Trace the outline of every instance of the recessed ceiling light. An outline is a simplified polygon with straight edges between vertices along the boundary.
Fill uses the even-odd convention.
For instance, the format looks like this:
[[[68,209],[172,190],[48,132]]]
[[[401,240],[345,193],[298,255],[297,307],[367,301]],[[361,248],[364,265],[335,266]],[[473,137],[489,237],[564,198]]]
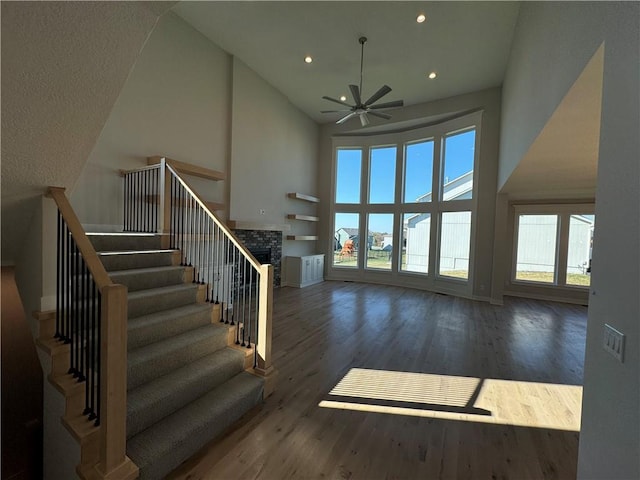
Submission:
[[[341,97],[340,95],[340,100],[343,101],[343,102],[347,100],[347,97],[343,95]]]
[[[304,59],[305,63],[309,63],[308,64],[312,63],[313,60],[311,56],[306,56]]]
[[[435,79],[437,77],[437,73],[436,72],[432,72],[428,74],[428,78],[431,79]]]
[[[427,17],[423,14],[419,14],[416,19],[417,22],[420,23],[421,23],[425,22],[426,18]]]

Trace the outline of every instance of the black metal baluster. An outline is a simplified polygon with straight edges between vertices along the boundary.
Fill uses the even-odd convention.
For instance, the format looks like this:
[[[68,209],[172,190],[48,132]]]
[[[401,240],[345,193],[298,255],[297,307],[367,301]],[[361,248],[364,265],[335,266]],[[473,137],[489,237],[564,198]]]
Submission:
[[[143,181],[143,172],[137,172],[138,178],[137,192],[138,210],[138,219],[137,232],[142,231],[143,227],[143,208],[144,206],[142,197]]]
[[[79,356],[78,361],[78,383],[84,381],[85,377],[85,352],[87,339],[86,338],[87,329],[85,323],[86,306],[87,296],[85,290],[87,280],[86,279],[88,272],[87,267],[81,255],[78,255],[80,263],[80,277],[78,280],[80,293],[78,300],[79,304],[78,329],[79,327],[78,336],[78,352]]]
[[[181,185],[181,203],[183,219],[183,241],[181,250],[184,260],[183,265],[188,267],[187,254],[187,245],[188,237],[187,239],[188,219],[188,205],[185,188]]]
[[[135,231],[137,227],[137,217],[136,213],[137,211],[136,196],[137,177],[138,177],[136,172],[131,173],[131,218],[132,222],[131,227],[131,231]]]
[[[234,317],[236,313],[237,303],[237,288],[236,290],[237,282],[237,273],[236,269],[237,263],[236,257],[237,249],[233,244],[232,251],[232,265],[233,271],[231,287],[231,299],[230,303],[231,307],[231,316],[229,324],[231,325],[235,325],[234,321]]]
[[[66,273],[64,281],[64,286],[66,293],[66,298],[65,321],[66,326],[64,334],[64,344],[70,344],[71,340],[71,311],[72,307],[71,300],[71,271],[72,253],[71,236],[68,227],[65,222],[65,238],[67,255],[66,256],[66,265],[67,263]]]
[[[244,258],[243,267],[243,293],[242,316],[242,327],[244,330],[246,323],[246,319],[247,297],[247,287],[249,283],[247,276],[247,268],[249,271],[249,277],[251,274],[251,266],[245,256]]]
[[[184,194],[184,187],[181,185],[179,185],[180,196],[179,199],[179,204],[181,215],[181,244],[180,246],[182,265],[187,266],[186,257],[186,238],[185,238],[187,222],[186,215],[186,198]]]
[[[175,194],[174,187],[174,180],[172,176],[170,178],[170,200],[169,198],[170,206],[170,219],[165,219],[166,224],[170,225],[170,229],[169,233],[170,237],[170,248],[176,248],[175,233],[176,228],[175,217],[175,204],[174,200]],[[170,175],[170,171],[165,171],[165,175]]]
[[[124,196],[123,197],[123,231],[126,232],[128,231],[127,218],[127,198],[128,194],[127,183],[128,174],[124,174],[123,179]]]
[[[228,243],[227,235],[223,235],[223,242],[224,246],[223,251],[223,257],[222,298],[223,317],[226,324],[228,324],[228,313],[227,309],[228,305],[229,287],[229,280],[227,277],[229,256]]]
[[[155,210],[153,230],[155,232],[159,231],[159,226],[160,208],[164,209],[164,205],[160,205],[160,201],[161,197],[160,192],[160,187],[159,183],[160,179],[160,168],[158,168],[153,170],[153,174],[154,194],[155,202],[154,200]],[[166,219],[167,224],[169,224],[169,219]],[[169,200],[166,198],[165,202]],[[164,190],[164,185],[162,187]]]
[[[150,171],[145,169],[144,174],[144,193],[143,198],[145,210],[145,227],[144,232],[151,232],[151,216],[150,218],[151,210],[151,204],[149,196],[150,192],[149,193],[150,181]]]
[[[100,413],[101,403],[100,399],[101,393],[101,325],[102,321],[101,312],[101,294],[102,293],[98,292],[98,310],[97,335],[97,340],[96,344],[97,350],[96,361],[97,383],[95,418],[94,426],[99,426],[100,422]]]
[[[98,297],[95,282],[92,282],[92,307],[91,330],[91,360],[90,389],[90,404],[89,411],[87,412],[89,420],[93,420],[97,417],[96,412],[96,396],[97,360],[96,356],[97,348],[97,341],[96,343],[97,334],[96,330],[99,316]]]
[[[87,275],[89,278],[87,285],[88,308],[87,317],[87,340],[85,353],[86,355],[86,375],[85,398],[85,408],[82,415],[90,415],[92,405],[91,398],[91,394],[93,387],[93,361],[92,357],[93,347],[93,326],[95,307],[94,308],[95,284],[87,269]]]
[[[70,351],[70,366],[69,373],[73,374],[74,378],[77,376],[76,359],[77,329],[77,274],[76,276],[77,268],[76,264],[77,258],[77,247],[74,240],[72,246],[72,256],[71,283],[71,291],[72,289],[70,309],[72,316],[70,334],[71,338]]]
[[[188,197],[189,203],[189,208],[188,212],[189,216],[189,233],[188,252],[189,266],[195,267],[193,255],[194,247],[194,214],[195,214],[193,202],[193,198],[189,193]],[[193,268],[193,278],[192,283],[195,283],[195,268]]]
[[[220,227],[215,223],[214,238],[215,258],[215,262],[216,276],[215,283],[216,295],[215,304],[219,304],[220,282],[220,249],[221,251],[220,242]]]
[[[209,298],[210,285],[210,264],[209,266],[210,256],[209,244],[210,236],[209,238],[210,230],[210,217],[206,214],[204,215],[205,221],[204,227],[205,235],[203,241],[204,257],[204,261],[205,269],[203,272],[203,284],[205,284],[206,292],[205,301],[209,303],[210,297]]]
[[[200,226],[201,238],[199,243],[200,245],[200,259],[201,267],[200,284],[205,286],[206,264],[206,235],[207,217],[206,212],[204,208],[200,207],[201,217],[200,222]]]
[[[61,241],[62,223],[62,217],[59,210],[57,210],[57,225],[56,248],[57,255],[56,262],[56,326],[54,338],[59,339],[60,337],[61,311],[62,303],[61,293],[62,285],[62,271],[61,267],[62,261]]]
[[[201,267],[200,248],[200,218],[201,210],[198,203],[193,198],[194,212],[194,251],[193,255],[194,259],[194,282],[198,284],[200,283],[200,271]]]

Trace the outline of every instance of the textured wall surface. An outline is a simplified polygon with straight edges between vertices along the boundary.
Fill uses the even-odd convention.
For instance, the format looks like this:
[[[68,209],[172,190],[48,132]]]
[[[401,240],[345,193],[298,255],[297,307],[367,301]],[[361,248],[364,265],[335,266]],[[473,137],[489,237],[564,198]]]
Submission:
[[[51,185],[69,187],[75,182],[143,45],[157,20],[157,14],[140,3],[130,2],[2,2],[2,263],[13,263],[37,202],[35,198]]]

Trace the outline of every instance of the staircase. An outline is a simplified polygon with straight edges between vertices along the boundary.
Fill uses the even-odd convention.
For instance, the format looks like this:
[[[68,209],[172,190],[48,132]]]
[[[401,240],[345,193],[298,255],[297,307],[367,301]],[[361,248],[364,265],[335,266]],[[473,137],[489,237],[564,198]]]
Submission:
[[[161,249],[161,235],[143,234],[87,234],[112,281],[128,287],[128,331],[126,453],[140,469],[140,479],[161,479],[235,422],[246,412],[261,402],[264,394],[264,379],[245,371],[253,364],[253,349],[234,345],[234,328],[220,322],[220,304],[205,303],[204,285],[193,283],[193,268],[179,265],[180,255],[179,251]]]

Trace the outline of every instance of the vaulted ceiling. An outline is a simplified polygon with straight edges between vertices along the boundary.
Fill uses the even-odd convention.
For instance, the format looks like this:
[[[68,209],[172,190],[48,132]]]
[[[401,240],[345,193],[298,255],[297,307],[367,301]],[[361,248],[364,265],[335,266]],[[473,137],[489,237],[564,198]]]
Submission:
[[[358,84],[360,65],[360,35],[368,38],[364,52],[363,98],[367,98],[385,83],[394,90],[381,101],[404,100],[406,106],[502,85],[519,8],[518,2],[407,2],[395,1],[259,2],[178,2],[172,10],[218,45],[241,60],[290,99],[292,103],[319,123],[335,121],[340,115],[319,113],[340,106],[322,99],[323,95],[339,98],[343,94],[352,102],[347,84]],[[422,13],[427,20],[420,24],[415,19]],[[427,76],[431,72],[437,72],[437,78],[431,81]],[[314,59],[309,65],[303,61],[307,54]]]

